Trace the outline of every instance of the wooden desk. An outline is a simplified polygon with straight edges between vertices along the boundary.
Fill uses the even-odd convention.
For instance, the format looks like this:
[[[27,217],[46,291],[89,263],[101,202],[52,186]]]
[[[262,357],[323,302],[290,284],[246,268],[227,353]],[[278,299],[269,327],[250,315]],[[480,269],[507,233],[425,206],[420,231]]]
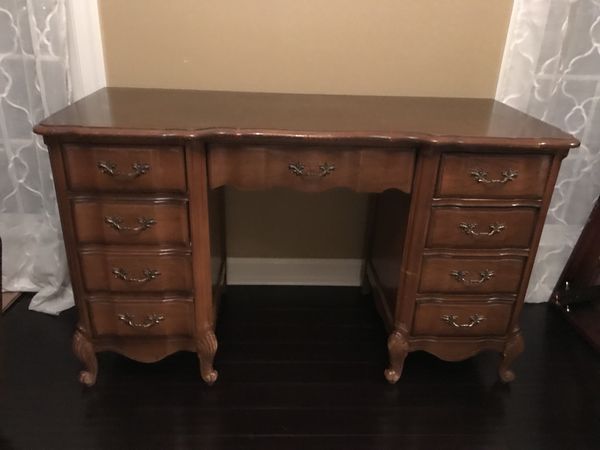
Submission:
[[[202,378],[211,385],[218,377],[212,365],[218,342],[214,332],[220,288],[225,281],[222,186],[229,185],[245,189],[266,189],[277,186],[315,192],[340,187],[377,194],[368,248],[367,271],[379,312],[389,332],[390,364],[384,375],[393,384],[400,378],[405,357],[409,351],[424,350],[446,360],[462,360],[486,349],[503,353],[498,375],[506,382],[515,378],[508,366],[523,349],[518,318],[561,159],[579,142],[555,128],[492,100],[271,94],[110,88],[98,91],[41,122],[35,129],[44,139],[49,148],[72,281],[80,320],[74,336],[74,351],[85,366],[79,381],[93,386],[97,375],[96,352],[111,350],[148,363],[182,350],[198,352]]]

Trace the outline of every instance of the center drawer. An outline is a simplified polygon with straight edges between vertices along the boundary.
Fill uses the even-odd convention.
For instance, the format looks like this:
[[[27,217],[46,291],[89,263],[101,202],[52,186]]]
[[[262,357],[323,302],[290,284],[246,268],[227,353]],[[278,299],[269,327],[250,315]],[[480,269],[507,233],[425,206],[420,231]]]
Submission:
[[[154,252],[138,252],[120,253],[106,250],[107,251],[81,251],[80,257],[83,279],[85,287],[88,292],[191,292],[193,288],[193,281],[190,256],[186,254],[181,254]]]
[[[406,192],[411,192],[415,156],[413,149],[399,148],[321,147],[236,145],[214,144],[209,147],[208,158],[209,185],[212,189],[224,185],[230,185],[243,189],[266,189],[274,187],[284,187],[304,191],[320,191],[340,187],[352,189],[358,192],[379,192],[393,188]]]

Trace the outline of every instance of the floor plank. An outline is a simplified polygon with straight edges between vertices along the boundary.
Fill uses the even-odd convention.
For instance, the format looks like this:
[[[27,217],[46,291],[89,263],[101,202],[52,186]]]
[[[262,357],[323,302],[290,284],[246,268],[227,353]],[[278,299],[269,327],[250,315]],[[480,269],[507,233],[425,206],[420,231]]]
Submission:
[[[448,363],[421,352],[409,355],[402,380],[392,387],[381,376],[386,363],[385,333],[369,298],[354,288],[230,286],[223,304],[216,334],[222,336],[216,362],[221,378],[211,389],[199,380],[196,355],[187,353],[176,354],[156,364],[141,364],[111,353],[99,354],[100,371],[97,386],[88,390],[75,382],[79,365],[70,352],[70,338],[77,318],[73,309],[56,318],[28,311],[26,297],[0,318],[0,449],[180,449],[412,449],[595,449],[600,447],[600,358],[569,326],[559,313],[546,305],[526,305],[522,320],[527,352],[514,364],[518,379],[509,386],[496,381],[497,354],[484,353],[463,362]]]

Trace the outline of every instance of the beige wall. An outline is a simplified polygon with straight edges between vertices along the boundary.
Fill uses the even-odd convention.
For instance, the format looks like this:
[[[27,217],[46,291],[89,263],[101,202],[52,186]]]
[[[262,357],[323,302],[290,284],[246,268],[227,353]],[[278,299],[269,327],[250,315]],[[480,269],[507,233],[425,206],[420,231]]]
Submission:
[[[126,0],[99,0],[108,82],[110,86],[154,87],[293,92],[478,97],[493,97],[513,0]],[[322,197],[280,191],[260,193],[228,191],[228,242],[230,256],[307,257],[360,257],[365,197],[345,192],[335,192]],[[317,230],[338,230],[330,235]]]

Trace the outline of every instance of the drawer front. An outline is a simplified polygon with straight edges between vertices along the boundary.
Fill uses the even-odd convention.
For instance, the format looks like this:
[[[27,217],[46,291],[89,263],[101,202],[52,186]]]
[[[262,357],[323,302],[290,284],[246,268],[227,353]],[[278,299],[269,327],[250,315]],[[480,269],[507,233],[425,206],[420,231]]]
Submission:
[[[432,211],[427,242],[427,248],[482,248],[486,249],[503,248],[529,248],[537,217],[537,208],[484,208],[434,207]]]
[[[441,303],[418,303],[415,312],[412,334],[418,336],[490,336],[494,335],[501,336],[506,334],[512,312],[512,303],[494,303],[488,302],[461,304],[449,303],[445,302]]]
[[[407,192],[411,190],[414,167],[414,151],[406,149],[327,147],[214,145],[209,148],[209,182],[211,189],[227,184],[243,189],[266,189],[274,187],[285,187],[305,191],[321,191],[338,187],[345,187],[360,192],[381,192],[387,189],[394,188]]]
[[[87,199],[73,201],[73,214],[76,233],[79,243],[120,244],[158,244],[189,245],[188,217],[187,203],[183,201],[166,201],[154,200],[144,201],[140,200],[134,201],[102,200]]]
[[[97,336],[193,336],[194,330],[194,314],[193,301],[173,301],[164,302],[138,301],[114,301],[90,302],[90,306],[92,321]]]
[[[442,158],[436,193],[439,197],[488,198],[537,198],[542,197],[551,164],[551,157],[547,155],[488,155],[466,154],[444,154]]]
[[[81,252],[80,258],[85,288],[89,292],[191,292],[193,286],[191,265],[189,256],[185,255],[159,254],[136,254],[132,253],[124,254],[104,252]]]
[[[127,191],[150,192],[186,192],[186,183],[183,148],[178,147],[149,147],[107,146],[93,145],[89,146],[65,145],[64,152],[68,186],[72,191],[96,191],[119,192]]]
[[[526,258],[514,257],[479,258],[475,257],[448,257],[427,255],[423,260],[420,284],[420,292],[425,293],[514,293],[518,291]]]

